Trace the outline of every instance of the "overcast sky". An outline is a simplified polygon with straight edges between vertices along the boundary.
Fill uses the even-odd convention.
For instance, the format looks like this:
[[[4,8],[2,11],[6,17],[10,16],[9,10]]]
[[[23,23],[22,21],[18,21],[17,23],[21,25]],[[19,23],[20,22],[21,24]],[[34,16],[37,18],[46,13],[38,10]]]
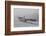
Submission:
[[[38,18],[39,10],[40,9],[33,9],[21,8],[14,8],[14,15],[15,17],[22,16],[26,16],[26,18],[34,18]],[[28,15],[29,17],[27,17]],[[30,16],[31,16],[32,17],[30,17]]]

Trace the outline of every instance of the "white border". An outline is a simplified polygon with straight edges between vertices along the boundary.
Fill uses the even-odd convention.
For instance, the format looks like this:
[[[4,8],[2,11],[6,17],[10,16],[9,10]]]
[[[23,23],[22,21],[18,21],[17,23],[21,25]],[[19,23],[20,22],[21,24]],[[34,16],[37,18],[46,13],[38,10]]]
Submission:
[[[24,6],[20,5],[22,6],[18,5],[11,5],[11,31],[22,31],[33,30],[42,30],[42,7],[40,6]],[[39,9],[39,27],[16,27],[15,29],[14,24],[14,8],[26,8],[31,9],[29,8],[35,9]]]

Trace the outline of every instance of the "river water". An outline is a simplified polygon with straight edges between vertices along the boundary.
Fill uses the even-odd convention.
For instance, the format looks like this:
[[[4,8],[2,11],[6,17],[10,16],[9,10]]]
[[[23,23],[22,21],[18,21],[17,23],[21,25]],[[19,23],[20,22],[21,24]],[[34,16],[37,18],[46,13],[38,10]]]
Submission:
[[[25,22],[15,21],[14,23],[14,27],[38,27],[39,26],[39,22],[37,21],[31,21]]]

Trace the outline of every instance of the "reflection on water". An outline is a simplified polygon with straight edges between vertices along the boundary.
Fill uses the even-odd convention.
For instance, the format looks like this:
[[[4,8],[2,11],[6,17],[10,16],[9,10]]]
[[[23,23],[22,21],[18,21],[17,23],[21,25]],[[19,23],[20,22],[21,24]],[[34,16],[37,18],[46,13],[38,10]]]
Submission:
[[[14,27],[38,27],[38,23],[39,25],[38,21],[33,22],[35,21],[29,21],[25,22],[15,21],[14,24],[15,22]]]

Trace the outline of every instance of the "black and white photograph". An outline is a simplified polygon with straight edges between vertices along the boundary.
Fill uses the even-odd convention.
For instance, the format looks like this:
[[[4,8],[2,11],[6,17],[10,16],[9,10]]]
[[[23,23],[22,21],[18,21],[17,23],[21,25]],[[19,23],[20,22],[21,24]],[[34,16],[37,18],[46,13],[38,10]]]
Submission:
[[[38,27],[39,25],[39,9],[33,9],[29,8],[31,9],[27,8],[14,8],[14,27]]]

